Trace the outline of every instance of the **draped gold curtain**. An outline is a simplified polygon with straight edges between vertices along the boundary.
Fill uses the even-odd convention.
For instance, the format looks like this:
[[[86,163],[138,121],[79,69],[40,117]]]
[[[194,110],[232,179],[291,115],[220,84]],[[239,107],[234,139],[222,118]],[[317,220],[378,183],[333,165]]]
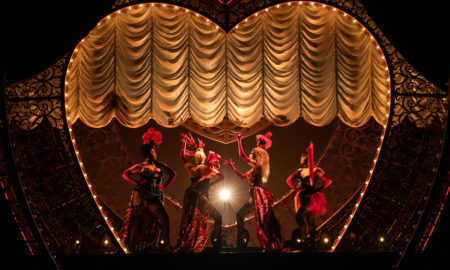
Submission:
[[[163,126],[170,127],[180,125],[190,117],[203,126],[214,126],[227,117],[242,126],[251,126],[263,117],[277,125],[289,125],[302,116],[310,124],[322,126],[330,123],[337,115],[349,126],[362,126],[372,115],[379,124],[385,123],[388,86],[386,65],[379,50],[366,31],[362,31],[361,26],[339,12],[323,7],[300,5],[284,6],[261,12],[242,23],[230,33],[225,33],[201,16],[181,8],[145,5],[121,10],[102,20],[77,47],[73,55],[66,79],[66,96],[67,112],[72,122],[80,119],[90,127],[104,127],[114,118],[127,127],[139,127],[153,119]]]

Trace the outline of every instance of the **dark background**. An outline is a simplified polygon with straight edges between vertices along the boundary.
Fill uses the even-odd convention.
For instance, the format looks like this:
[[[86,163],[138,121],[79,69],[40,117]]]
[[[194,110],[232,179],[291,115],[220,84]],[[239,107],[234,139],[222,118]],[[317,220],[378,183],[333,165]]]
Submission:
[[[1,66],[6,84],[16,82],[34,75],[50,65],[67,53],[71,52],[75,46],[96,24],[98,20],[109,13],[114,0],[90,1],[86,0],[72,1],[10,1],[2,1],[1,7],[2,29],[2,51]],[[379,26],[384,34],[388,39],[419,72],[440,88],[447,89],[450,72],[450,44],[448,40],[450,31],[450,22],[448,10],[443,1],[415,1],[361,0],[366,7],[369,14]],[[0,247],[8,251],[2,255],[15,254],[29,254],[21,238],[20,233],[5,204],[5,198],[1,194],[0,223],[2,228],[0,236]],[[448,242],[450,240],[448,199],[447,203],[427,248],[427,252],[448,253]]]

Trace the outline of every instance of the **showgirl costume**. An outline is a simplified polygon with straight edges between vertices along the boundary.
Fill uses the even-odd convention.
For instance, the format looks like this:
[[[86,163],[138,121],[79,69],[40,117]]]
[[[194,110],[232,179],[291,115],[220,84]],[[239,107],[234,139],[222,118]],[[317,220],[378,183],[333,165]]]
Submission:
[[[286,183],[297,192],[294,200],[295,204],[296,218],[297,223],[304,237],[309,234],[313,237],[315,230],[314,217],[322,215],[327,212],[326,205],[326,200],[322,190],[328,187],[333,182],[327,174],[323,173],[319,176],[324,182],[323,186],[316,187],[317,179],[316,181],[315,174],[316,169],[314,166],[314,158],[313,145],[312,141],[307,149],[308,159],[307,165],[309,170],[309,176],[303,177],[301,175],[301,171],[296,171],[287,178]],[[293,183],[295,179],[299,179],[299,183],[296,187]],[[315,239],[311,237],[313,241]]]
[[[130,201],[124,226],[121,232],[121,238],[127,247],[131,252],[146,252],[158,246],[162,248],[166,247],[169,243],[169,221],[168,216],[163,206],[163,189],[167,188],[174,180],[176,175],[174,171],[165,164],[154,159],[146,159],[155,165],[155,170],[151,172],[150,168],[136,169],[132,167],[124,171],[122,176],[128,181],[137,185],[133,190]],[[160,132],[150,127],[143,136],[143,154],[147,157],[149,151],[154,151],[157,146],[162,143],[162,137]],[[163,168],[170,176],[165,185],[162,185],[162,180],[164,176]],[[156,206],[150,210],[149,205]]]
[[[245,203],[236,214],[237,224],[237,234],[238,246],[242,247],[246,245],[245,241],[248,241],[248,233],[244,228],[244,218],[254,207],[256,226],[257,238],[262,248],[269,249],[269,250],[280,249],[284,246],[284,241],[281,233],[281,229],[272,209],[273,199],[273,194],[262,185],[263,181],[262,176],[253,170],[250,171],[243,175],[238,172],[231,163],[231,167],[236,174],[240,175],[249,180],[249,192],[254,203],[253,205],[248,202]],[[264,135],[257,135],[257,147],[261,148],[262,151],[266,151],[272,144],[270,138],[272,134],[269,132]],[[244,154],[240,137],[237,137],[239,150],[239,154],[248,164],[251,161],[249,157]]]
[[[185,192],[183,200],[183,211],[179,234],[179,238],[177,244],[172,248],[172,252],[199,252],[203,251],[207,243],[208,237],[208,217],[211,216],[214,220],[214,230],[211,235],[214,247],[221,243],[221,235],[222,217],[215,207],[211,204],[208,198],[208,193],[210,185],[222,181],[223,177],[210,184],[210,178],[205,176],[210,175],[213,170],[217,172],[220,167],[218,163],[221,159],[221,156],[209,150],[205,164],[201,163],[196,165],[206,165],[205,172],[201,175],[190,178],[191,184]],[[183,143],[180,154],[183,164],[188,164],[186,155],[194,156],[194,152],[186,150],[186,143],[192,148],[203,151],[204,143],[199,139],[199,145],[197,146],[193,138],[182,134],[183,138]]]

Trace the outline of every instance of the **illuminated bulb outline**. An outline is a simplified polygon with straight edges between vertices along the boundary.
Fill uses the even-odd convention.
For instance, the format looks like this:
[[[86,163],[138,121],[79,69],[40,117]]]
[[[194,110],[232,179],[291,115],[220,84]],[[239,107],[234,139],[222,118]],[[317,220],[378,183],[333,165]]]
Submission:
[[[87,174],[83,173],[87,184],[94,199],[105,220],[110,228],[111,232],[116,236],[116,239],[126,254],[128,251],[123,245],[113,228],[110,224],[106,215],[102,210],[102,207],[97,200],[97,196],[93,193],[92,187],[87,178]],[[349,219],[343,229],[338,236],[337,239],[331,248],[333,252],[342,236],[353,218],[356,211],[363,196],[361,195],[348,219]],[[387,112],[386,117],[389,117],[390,105],[391,105],[390,98],[390,89],[386,92],[388,93],[387,97],[389,101],[387,103]],[[69,130],[70,136],[75,148],[75,139],[70,126],[71,122],[67,121],[69,125]],[[83,163],[81,161],[78,150],[76,152],[81,169],[84,171]],[[68,81],[68,75],[66,75],[65,88],[65,92],[64,96],[68,97],[67,89]],[[362,189],[361,194],[364,194],[370,179],[369,175],[369,179],[365,181],[365,185]],[[377,149],[377,152],[379,152],[384,139],[384,134],[380,138],[380,145]],[[385,69],[388,73],[386,74],[388,75],[387,82],[391,83],[390,82],[390,78],[389,71],[387,63]],[[381,59],[385,60],[386,59],[383,52],[380,50],[381,55]],[[373,40],[374,38],[370,31],[366,32],[370,35],[370,39]],[[347,17],[347,13],[339,10],[344,17]],[[258,16],[258,11],[249,17]],[[70,59],[70,63],[72,63],[74,57],[74,53]],[[375,41],[376,49],[380,49],[380,47]],[[97,25],[101,25],[101,23],[105,18],[101,19]],[[383,125],[384,133],[388,125]],[[66,72],[67,74],[70,73],[70,65]],[[334,6],[332,9],[333,12],[338,11]],[[301,5],[304,3],[300,0],[297,5]],[[131,10],[133,6],[128,6],[126,9]],[[110,19],[112,15],[108,15],[105,19]],[[70,120],[68,115],[66,110],[66,119]],[[370,175],[373,175],[373,169],[370,169]],[[315,6],[315,2],[311,2],[311,6]],[[374,163],[376,164],[378,157],[374,159]],[[197,13],[195,13],[196,18],[197,17],[201,16]],[[328,6],[324,4],[321,7],[325,8]],[[236,25],[235,28],[238,29],[240,25]],[[358,21],[354,18],[353,21],[355,23]],[[287,4],[291,7],[291,1]],[[278,8],[281,6],[279,4],[275,6]],[[185,8],[185,12],[189,12],[189,10]],[[248,22],[248,18],[246,18],[244,22]],[[366,28],[362,27],[362,31],[366,30]],[[78,52],[78,48],[76,47],[75,52]],[[176,10],[180,7],[174,6]],[[269,8],[266,8],[265,11],[268,12]],[[83,44],[84,39],[79,42]],[[152,3],[151,6],[155,6],[155,3]],[[121,10],[117,11],[117,13],[120,14]],[[143,3],[138,6],[143,7]],[[220,27],[216,25],[216,30]],[[166,7],[166,4],[163,4],[163,7]],[[209,19],[204,19],[208,22],[209,22]],[[349,18],[352,19],[351,15]],[[231,28],[230,32],[233,30]]]
[[[114,236],[117,241],[117,242],[125,253],[129,253],[127,248],[124,245],[118,236],[118,234],[112,226],[108,219],[110,219],[105,215],[107,214],[102,211],[103,207],[98,203],[97,196],[92,189],[92,185],[91,184],[88,180],[88,178],[87,174],[84,169],[83,162],[81,161],[81,157],[79,152],[76,148],[76,141],[74,137],[73,131],[71,127],[71,122],[67,121],[69,128],[69,134],[71,138],[71,140],[74,146],[75,153],[79,162],[80,168],[82,169],[83,177],[84,177],[87,184],[90,192],[98,208],[102,215],[102,216],[110,229],[111,232]],[[66,81],[65,85],[66,85],[64,90],[65,92],[64,96],[68,98],[67,87],[68,80],[68,76],[67,74],[65,79]],[[70,118],[67,114],[67,109],[66,111],[66,119],[69,120]],[[74,55],[72,55],[70,62],[74,61],[73,60]],[[81,242],[77,239],[76,243],[77,245]],[[65,98],[64,102],[67,104],[67,100]],[[105,244],[109,243],[110,242],[106,240]]]

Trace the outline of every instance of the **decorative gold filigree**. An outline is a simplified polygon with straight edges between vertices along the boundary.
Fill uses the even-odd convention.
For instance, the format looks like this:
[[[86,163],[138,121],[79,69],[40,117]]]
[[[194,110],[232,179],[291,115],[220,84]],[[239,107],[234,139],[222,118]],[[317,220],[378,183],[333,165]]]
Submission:
[[[26,130],[30,130],[35,128],[46,118],[50,122],[52,126],[59,129],[63,129],[62,108],[61,100],[62,94],[62,83],[64,75],[64,69],[67,58],[63,57],[48,68],[34,76],[21,82],[9,85],[5,90],[7,119],[9,124],[13,123]]]
[[[9,100],[14,99],[20,99],[51,98],[55,98],[60,97],[62,92],[61,85],[64,74],[64,67],[66,63],[66,56],[65,56],[59,60],[55,63],[41,72],[30,78],[20,82],[16,83],[10,85],[5,88],[5,94]]]
[[[21,128],[25,130],[31,130],[35,128],[46,118],[51,124],[54,128],[62,129],[64,124],[61,115],[62,115],[61,108],[61,103],[60,99],[45,99],[41,100],[31,100],[12,102],[7,102],[7,112],[8,122],[11,124],[16,124]]]

